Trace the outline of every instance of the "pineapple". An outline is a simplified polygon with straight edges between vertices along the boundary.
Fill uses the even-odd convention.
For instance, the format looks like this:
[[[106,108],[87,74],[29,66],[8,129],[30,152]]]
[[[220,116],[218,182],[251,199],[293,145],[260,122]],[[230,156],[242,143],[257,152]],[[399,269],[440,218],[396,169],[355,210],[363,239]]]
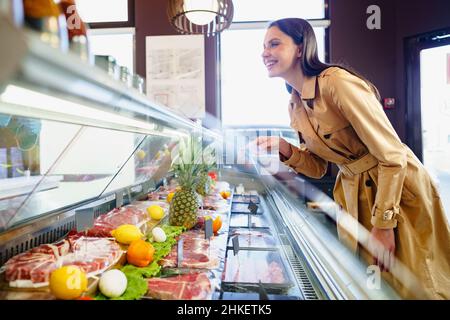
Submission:
[[[197,139],[189,138],[185,140],[181,139],[179,144],[178,153],[172,164],[172,168],[178,180],[179,185],[181,189],[175,193],[170,204],[169,217],[169,225],[184,226],[187,230],[195,226],[197,222],[197,215],[200,205],[198,195],[195,190],[197,185],[201,167],[201,145]]]
[[[212,179],[208,176],[207,172],[202,172],[200,175],[199,181],[196,189],[197,193],[203,196],[206,196],[210,194],[211,190]]]
[[[215,155],[213,145],[208,145],[210,146],[206,147],[203,153],[203,161],[200,166],[199,180],[197,184],[196,190],[200,195],[205,196],[209,195],[211,191],[212,184],[213,182],[211,178],[207,173],[216,166],[215,159]]]

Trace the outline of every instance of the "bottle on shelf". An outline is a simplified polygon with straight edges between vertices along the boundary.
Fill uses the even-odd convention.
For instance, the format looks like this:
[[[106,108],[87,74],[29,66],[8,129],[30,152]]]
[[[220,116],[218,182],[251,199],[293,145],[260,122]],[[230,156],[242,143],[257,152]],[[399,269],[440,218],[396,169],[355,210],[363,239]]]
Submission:
[[[24,14],[25,17],[24,21],[26,26],[39,32],[41,40],[47,43],[53,47],[61,49],[63,52],[67,52],[69,47],[69,42],[66,21],[58,5],[52,0],[23,0]]]
[[[59,5],[61,10],[65,16],[69,39],[70,51],[79,56],[82,60],[86,61],[91,64],[95,63],[94,62],[93,57],[90,52],[89,43],[88,39],[87,32],[88,27],[82,20],[78,13],[75,0],[60,0]]]

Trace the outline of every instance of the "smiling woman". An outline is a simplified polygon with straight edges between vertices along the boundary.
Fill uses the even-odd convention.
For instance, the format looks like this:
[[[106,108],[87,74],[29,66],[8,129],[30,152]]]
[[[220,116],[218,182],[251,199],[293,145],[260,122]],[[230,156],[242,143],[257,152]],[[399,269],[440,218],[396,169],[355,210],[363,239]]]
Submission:
[[[264,34],[270,20],[279,18],[296,12],[297,16],[312,19],[323,19],[325,15],[325,8],[324,1],[288,0],[282,0],[275,5],[272,1],[250,0],[237,0],[233,1],[235,12],[232,26],[221,34],[220,42],[221,84],[221,115],[224,126],[233,127],[246,127],[250,125],[264,127],[277,126],[286,127],[289,122],[288,113],[284,107],[285,101],[289,98],[288,93],[284,89],[282,80],[273,78],[269,79],[265,68],[260,59]],[[323,61],[325,58],[325,35],[328,24],[327,20],[315,20],[313,24],[317,39],[319,56]],[[258,93],[251,95],[251,90]],[[272,107],[279,105],[279,109]]]

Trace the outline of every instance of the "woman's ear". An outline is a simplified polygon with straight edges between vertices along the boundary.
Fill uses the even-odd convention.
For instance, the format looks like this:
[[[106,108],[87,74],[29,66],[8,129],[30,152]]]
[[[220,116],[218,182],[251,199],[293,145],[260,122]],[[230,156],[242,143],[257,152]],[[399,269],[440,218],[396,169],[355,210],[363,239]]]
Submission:
[[[301,58],[302,54],[302,45],[298,45],[300,46],[297,46],[297,58]]]

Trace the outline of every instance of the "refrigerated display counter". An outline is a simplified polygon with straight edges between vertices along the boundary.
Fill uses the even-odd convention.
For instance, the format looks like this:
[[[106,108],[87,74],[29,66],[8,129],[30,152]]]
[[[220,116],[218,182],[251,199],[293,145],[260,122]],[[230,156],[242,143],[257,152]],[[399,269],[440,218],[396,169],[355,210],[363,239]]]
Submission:
[[[136,225],[146,234],[157,226],[167,226],[169,206],[166,200],[172,186],[171,162],[177,152],[180,139],[193,136],[201,140],[204,146],[213,146],[219,158],[223,157],[224,132],[204,128],[198,123],[182,117],[113,79],[104,71],[88,64],[75,56],[61,52],[44,44],[34,32],[15,28],[3,21],[0,33],[1,45],[17,51],[13,56],[16,61],[0,62],[16,66],[12,73],[0,74],[0,128],[2,135],[0,142],[0,253],[1,299],[55,299],[48,287],[49,266],[56,266],[62,259],[88,268],[89,283],[87,293],[96,297],[99,277],[107,270],[124,265],[125,247],[116,243],[111,236],[112,229],[123,223]],[[200,208],[199,216],[220,215],[223,221],[220,232],[206,239],[205,226],[180,233],[167,229],[168,234],[173,233],[171,246],[154,270],[142,272],[148,284],[146,292],[140,298],[169,299],[397,299],[397,295],[383,280],[377,289],[367,285],[367,266],[344,247],[337,238],[333,221],[306,203],[304,197],[296,192],[306,182],[296,175],[288,182],[262,172],[261,166],[256,161],[249,166],[219,164],[217,169],[221,185],[228,185],[232,195],[227,199],[220,199],[218,187],[211,196],[212,208]],[[149,219],[145,210],[152,204],[157,204],[164,209],[165,217],[160,220]],[[88,255],[90,246],[106,253],[103,257]],[[36,259],[36,253],[45,258],[31,267],[25,258]],[[168,292],[165,288],[174,288],[174,284],[190,290]]]

